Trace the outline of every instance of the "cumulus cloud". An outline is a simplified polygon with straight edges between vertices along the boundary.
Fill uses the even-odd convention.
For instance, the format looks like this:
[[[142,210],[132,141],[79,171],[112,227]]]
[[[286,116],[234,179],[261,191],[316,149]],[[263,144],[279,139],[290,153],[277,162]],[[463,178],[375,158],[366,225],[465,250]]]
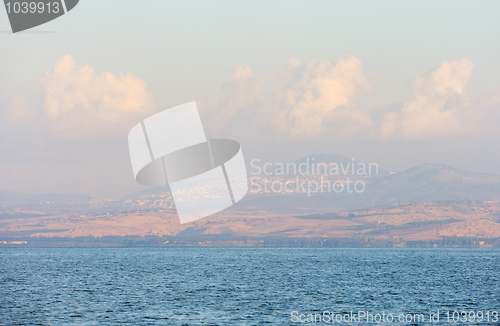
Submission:
[[[413,78],[410,85],[414,92],[406,101],[383,107],[360,105],[360,99],[371,86],[368,77],[363,74],[361,62],[352,55],[333,63],[328,61],[313,61],[304,63],[294,58],[289,59],[279,73],[255,74],[249,66],[238,66],[222,88],[223,94],[218,106],[210,112],[211,118],[207,126],[211,134],[235,137],[254,141],[274,137],[281,139],[344,139],[348,138],[365,139],[395,139],[418,140],[482,135],[498,133],[498,128],[490,126],[498,124],[498,94],[470,94],[466,92],[466,86],[472,75],[473,63],[467,58],[440,63],[435,69]]]
[[[154,113],[156,107],[151,94],[147,91],[145,82],[128,73],[117,75],[107,72],[97,73],[90,65],[77,65],[69,54],[57,60],[53,69],[40,78],[36,92],[22,96],[14,97],[2,112],[4,122],[24,125],[36,124],[39,129],[42,125],[46,132],[64,138],[79,138],[86,137],[97,132],[111,133],[126,130],[134,123],[144,117]]]
[[[369,84],[362,72],[362,63],[352,55],[333,63],[326,61],[315,61],[303,63],[293,57],[286,63],[283,71],[275,74],[254,75],[250,67],[246,66],[240,66],[236,67],[229,81],[223,85],[223,96],[211,122],[208,126],[216,131],[223,129],[232,129],[236,132],[251,132],[262,135],[277,135],[281,137],[290,138],[304,137],[309,138],[317,136],[324,130],[324,122],[328,119],[336,116],[348,123],[353,124],[369,120],[368,116],[351,105],[353,97],[362,90],[368,89]]]
[[[132,125],[157,111],[152,96],[147,90],[145,82],[127,73],[117,75],[109,72],[97,72],[90,66],[76,64],[71,56],[67,55],[59,59],[53,68],[40,78],[37,84],[33,84],[33,92],[12,98],[0,111],[0,149],[3,154],[0,167],[3,171],[11,171],[0,175],[0,187],[23,191],[30,189],[35,192],[69,192],[98,193],[104,190],[102,184],[112,185],[115,190],[131,184],[135,186],[129,162],[126,136]]]
[[[423,75],[415,77],[415,78],[412,82],[412,87],[420,93],[429,94],[447,95],[455,93],[462,94],[465,86],[472,73],[473,65],[471,61],[466,58],[449,62],[444,62],[437,68]]]
[[[415,92],[409,100],[405,101],[400,111],[389,113],[382,122],[380,130],[383,137],[401,137],[409,139],[420,139],[467,134],[477,132],[477,126],[472,123],[475,119],[470,110],[470,98],[465,94],[464,89],[472,73],[473,64],[467,59],[441,63],[437,68],[423,75],[415,77],[411,84]]]
[[[307,64],[302,64],[296,59],[292,59],[287,63],[286,81],[278,103],[279,111],[275,121],[279,132],[294,137],[305,136],[315,136],[321,133],[323,121],[326,117],[346,114],[354,119],[358,112],[352,107],[345,111],[345,107],[349,107],[352,98],[359,90],[368,88],[368,84],[362,73],[362,63],[352,55],[338,61],[335,65],[327,61],[314,61]]]
[[[96,73],[94,69],[88,65],[82,66],[76,64],[71,56],[67,55],[57,61],[53,70],[46,73],[39,82],[39,90],[43,105],[42,110],[43,115],[47,118],[53,127],[61,131],[75,131],[75,128],[85,134],[84,130],[91,126],[93,130],[97,125],[127,124],[154,111],[154,107],[151,94],[147,91],[145,82],[127,73],[118,75],[108,72]]]

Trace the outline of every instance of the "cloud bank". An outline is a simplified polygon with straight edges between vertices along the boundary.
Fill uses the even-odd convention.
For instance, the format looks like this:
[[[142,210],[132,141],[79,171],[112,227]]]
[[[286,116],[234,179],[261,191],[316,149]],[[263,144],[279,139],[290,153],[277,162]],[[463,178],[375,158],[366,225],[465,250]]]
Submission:
[[[426,153],[429,143],[457,144],[457,137],[481,139],[475,144],[489,144],[498,138],[500,119],[500,93],[476,95],[467,93],[467,83],[472,76],[473,64],[467,58],[440,63],[435,69],[414,77],[410,84],[413,94],[400,103],[385,107],[359,105],[374,85],[373,78],[364,74],[362,62],[352,55],[335,61],[318,61],[302,62],[294,58],[289,59],[278,72],[256,74],[249,65],[237,66],[222,87],[222,95],[217,105],[201,113],[210,137],[226,137],[237,139],[256,153],[287,151],[287,155],[294,158],[324,151],[341,154],[358,148],[358,152],[379,151],[385,155],[394,151],[394,144],[416,148],[416,142],[423,144],[417,154]],[[128,193],[139,189],[132,176],[126,138],[129,129],[139,121],[157,112],[158,108],[144,81],[128,73],[117,74],[96,71],[90,66],[77,64],[71,56],[64,56],[38,81],[31,94],[12,97],[8,103],[0,104],[0,149],[2,153],[0,161],[0,188],[34,193],[51,192],[84,193],[104,196]]]
[[[363,74],[361,62],[352,55],[333,63],[328,61],[312,61],[305,64],[294,58],[288,61],[281,72],[269,74],[255,75],[250,66],[238,66],[223,87],[223,95],[218,107],[210,111],[211,119],[208,127],[215,134],[230,134],[235,137],[255,139],[270,137],[289,139],[344,139],[348,138],[389,140],[396,139],[417,140],[477,135],[487,132],[497,132],[496,128],[491,128],[491,118],[500,123],[498,116],[498,95],[471,95],[466,93],[466,85],[472,75],[473,63],[465,58],[439,64],[435,69],[413,78],[410,84],[414,94],[402,103],[397,103],[391,107],[375,107],[359,106],[358,101],[371,87],[370,78]]]
[[[324,128],[324,119],[336,117],[364,124],[366,119],[363,113],[353,107],[352,102],[353,97],[360,92],[369,88],[369,84],[362,72],[362,63],[352,55],[333,63],[326,61],[314,61],[307,63],[303,63],[292,57],[285,65],[283,71],[274,74],[260,75],[254,75],[249,66],[239,66],[235,68],[233,74],[223,87],[223,95],[218,108],[212,112],[213,116],[209,124],[214,133],[224,129],[231,130],[233,124],[239,126],[231,131],[249,133],[253,131],[254,135],[272,135],[284,138],[312,138],[321,134]]]

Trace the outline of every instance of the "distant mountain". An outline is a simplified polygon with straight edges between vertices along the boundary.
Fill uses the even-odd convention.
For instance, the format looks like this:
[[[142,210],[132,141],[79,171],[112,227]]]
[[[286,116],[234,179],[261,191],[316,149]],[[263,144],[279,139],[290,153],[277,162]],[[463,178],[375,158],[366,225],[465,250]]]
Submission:
[[[248,209],[252,207],[261,208],[266,207],[274,211],[291,212],[300,212],[307,208],[318,211],[333,209],[361,209],[376,206],[405,202],[431,202],[454,201],[500,201],[500,176],[497,175],[465,171],[439,164],[423,164],[398,173],[393,172],[377,178],[368,178],[364,180],[366,187],[365,191],[360,193],[353,192],[349,193],[345,191],[340,193],[332,192],[313,193],[309,196],[303,193],[280,194],[272,196],[268,194],[249,196],[240,204],[242,208]],[[346,162],[340,156],[321,156],[321,161],[330,162],[334,160]],[[308,158],[304,158],[296,162],[303,162]],[[320,161],[315,155],[315,162]]]
[[[367,193],[377,200],[378,204],[384,203],[405,202],[409,201],[424,202],[472,200],[481,200],[485,201],[494,200],[500,200],[500,176],[496,175],[459,170],[445,165],[426,163],[399,173],[390,175],[375,181],[367,186]]]
[[[309,166],[316,165],[321,163],[325,163],[328,165],[335,164],[339,165],[339,171],[343,167],[346,169],[350,170],[353,163],[356,167],[360,164],[367,164],[370,162],[358,162],[348,158],[340,155],[326,154],[320,154],[318,155],[312,155],[306,156],[302,158],[291,163],[295,164],[298,168],[300,164],[308,164]],[[123,200],[127,200],[131,199],[134,200],[145,197],[154,195],[158,195],[170,192],[170,190],[168,186],[164,187],[149,187],[145,189],[135,193],[129,194],[121,198]],[[384,168],[378,167],[378,175],[372,175],[372,177],[382,177],[390,174],[390,172]],[[287,164],[287,162],[283,162],[283,166]],[[269,170],[276,169],[276,165],[274,168]]]
[[[380,167],[378,175],[353,178],[348,175],[352,180],[362,180],[366,186],[365,191],[360,193],[352,192],[312,192],[309,197],[306,193],[269,193],[247,194],[243,200],[235,205],[235,209],[244,211],[249,210],[254,211],[263,210],[277,212],[300,213],[308,210],[316,212],[343,209],[361,209],[376,206],[405,202],[474,201],[500,201],[500,176],[491,174],[479,173],[460,170],[445,165],[428,163],[420,165],[398,173],[389,171]],[[343,165],[354,164],[363,164],[339,155],[312,155],[301,158],[293,163],[298,164],[317,164],[322,163]],[[125,197],[122,199],[145,199],[165,193],[169,191],[167,187],[154,187]],[[341,174],[337,177],[333,177],[330,181],[336,179],[345,180],[346,176]],[[269,175],[269,182],[280,179]],[[308,176],[305,177],[299,174],[298,178],[305,181]]]
[[[357,176],[346,175],[332,176],[328,181],[332,183],[336,181],[345,182],[349,178],[366,186],[363,192],[314,191],[310,194],[294,192],[290,193],[249,193],[233,208],[242,211],[261,211],[300,214],[307,212],[314,213],[335,210],[352,210],[396,203],[409,202],[475,201],[500,201],[500,175],[464,171],[440,164],[423,164],[398,173],[389,171],[379,167],[379,175]],[[61,194],[48,194],[34,195],[2,190],[0,194],[0,207],[9,208],[29,207],[33,209],[65,209],[69,211],[92,213],[106,211],[110,212],[139,210],[143,211],[173,209],[173,201],[168,187],[151,187],[139,192],[126,196],[119,200],[99,200],[88,196]],[[363,164],[339,155],[312,155],[296,160],[295,164],[310,163],[345,164]],[[281,182],[292,182],[293,188],[297,177],[299,182],[321,182],[308,175],[299,174],[291,179],[278,176],[269,176],[270,180]]]

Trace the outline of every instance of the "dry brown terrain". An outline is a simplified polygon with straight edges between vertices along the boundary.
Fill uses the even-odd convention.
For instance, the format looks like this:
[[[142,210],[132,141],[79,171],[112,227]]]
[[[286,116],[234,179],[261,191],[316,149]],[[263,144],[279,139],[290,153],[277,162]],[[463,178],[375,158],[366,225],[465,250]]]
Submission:
[[[423,240],[436,239],[447,236],[494,238],[500,237],[500,204],[496,202],[466,202],[461,203],[401,203],[353,211],[336,211],[305,215],[284,214],[259,210],[228,210],[194,222],[181,225],[173,209],[168,209],[145,212],[131,212],[82,215],[68,213],[26,210],[11,210],[0,213],[0,240],[5,237],[27,236],[36,237],[67,237],[90,236],[96,237],[114,235],[122,236],[133,235],[139,236],[156,235],[203,234],[231,234],[236,236],[259,237],[265,236],[325,238],[353,237],[381,239],[410,240]]]

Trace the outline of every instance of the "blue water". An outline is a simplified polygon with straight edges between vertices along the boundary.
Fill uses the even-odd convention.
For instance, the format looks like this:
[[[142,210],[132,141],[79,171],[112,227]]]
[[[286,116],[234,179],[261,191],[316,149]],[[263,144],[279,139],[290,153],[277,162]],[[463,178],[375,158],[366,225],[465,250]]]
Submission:
[[[500,313],[500,251],[480,249],[332,249],[204,248],[1,248],[0,253],[0,323],[7,325],[223,325],[298,325],[297,319],[305,321],[316,313],[316,322],[312,325],[329,324],[327,319],[317,319],[320,314],[347,314],[363,311],[374,316],[375,320],[349,320],[343,324],[413,325],[500,325],[500,321],[495,321],[494,312]],[[382,312],[393,316],[423,314],[425,319],[418,321],[375,322]],[[470,313],[467,322],[449,323],[444,312],[463,311]],[[440,323],[429,322],[429,311],[440,312]],[[483,313],[483,321],[472,320],[471,311]]]

